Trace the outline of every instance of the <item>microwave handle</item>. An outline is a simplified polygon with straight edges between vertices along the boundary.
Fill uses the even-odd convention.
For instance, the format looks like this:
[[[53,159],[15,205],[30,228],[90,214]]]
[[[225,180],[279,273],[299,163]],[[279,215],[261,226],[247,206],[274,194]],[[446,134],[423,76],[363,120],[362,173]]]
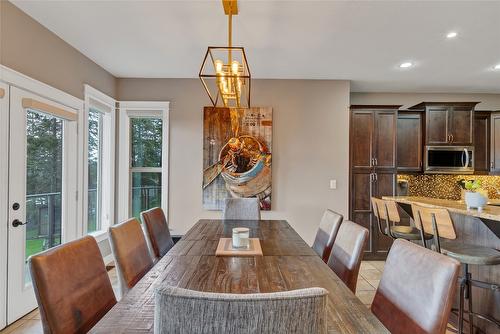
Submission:
[[[469,165],[470,159],[468,149],[464,148],[465,158],[465,162],[464,167],[468,167]]]

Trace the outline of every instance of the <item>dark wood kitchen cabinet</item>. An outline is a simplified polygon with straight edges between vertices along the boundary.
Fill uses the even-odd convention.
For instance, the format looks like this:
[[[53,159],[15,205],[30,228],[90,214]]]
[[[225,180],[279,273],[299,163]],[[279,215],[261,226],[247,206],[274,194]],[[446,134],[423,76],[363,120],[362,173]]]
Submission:
[[[490,173],[496,175],[500,174],[500,112],[492,112],[491,115],[491,128],[490,126],[491,131],[490,154],[491,154],[490,161],[491,159],[490,166]]]
[[[489,173],[490,169],[490,136],[491,130],[490,119],[491,115],[490,112],[475,111],[473,124],[474,128],[473,132],[474,134],[474,166],[475,174],[485,174]]]
[[[474,108],[478,102],[454,102],[450,103],[438,102],[423,102],[410,108],[410,110],[424,110],[426,122],[425,141],[426,145],[448,145],[469,146],[473,145],[473,130]]]
[[[422,119],[423,114],[420,112],[416,112],[400,111],[398,115],[397,124],[397,170],[404,172],[421,172],[423,164],[423,137],[422,139],[423,131]]]
[[[398,113],[399,106],[368,106],[352,105],[351,109],[350,130],[350,184],[349,219],[369,229],[370,235],[365,251],[365,259],[384,259],[392,243],[392,239],[380,234],[371,206],[371,197],[391,196],[395,194],[397,171],[396,167],[397,155],[396,143],[397,135]]]

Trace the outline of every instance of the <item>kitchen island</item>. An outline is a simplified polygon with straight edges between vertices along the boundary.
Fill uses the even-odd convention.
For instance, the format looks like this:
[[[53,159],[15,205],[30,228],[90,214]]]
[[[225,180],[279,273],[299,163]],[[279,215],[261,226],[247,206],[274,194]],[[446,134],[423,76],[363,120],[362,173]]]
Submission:
[[[395,196],[387,196],[382,199],[396,201],[401,209],[413,218],[411,207],[412,204],[436,208],[444,208],[448,210],[455,226],[457,237],[454,242],[488,247],[500,250],[500,206],[494,205],[487,205],[480,211],[473,209],[467,210],[465,203],[461,201],[431,198],[427,197]],[[500,289],[496,289],[496,291],[481,289],[473,287],[473,311],[486,314],[496,319],[500,319]],[[493,283],[497,283],[500,287],[500,265],[494,266],[480,266],[470,265],[469,270],[472,274],[473,279]],[[482,332],[489,333],[498,333],[499,329],[488,323],[476,317],[473,322]],[[458,296],[457,301],[456,305],[458,305]]]

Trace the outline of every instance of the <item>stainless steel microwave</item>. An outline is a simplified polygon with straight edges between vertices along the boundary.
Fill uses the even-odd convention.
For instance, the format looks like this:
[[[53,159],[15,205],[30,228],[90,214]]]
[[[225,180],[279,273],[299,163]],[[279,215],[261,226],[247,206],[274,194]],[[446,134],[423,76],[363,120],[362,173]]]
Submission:
[[[424,173],[459,174],[472,174],[474,171],[474,146],[425,146],[424,163]]]

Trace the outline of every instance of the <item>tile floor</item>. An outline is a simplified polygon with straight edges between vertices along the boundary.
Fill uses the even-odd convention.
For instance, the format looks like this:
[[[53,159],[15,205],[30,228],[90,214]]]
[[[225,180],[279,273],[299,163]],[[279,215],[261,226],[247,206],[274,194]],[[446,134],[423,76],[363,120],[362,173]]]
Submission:
[[[368,308],[372,302],[381,277],[385,262],[383,261],[363,261],[361,265],[357,284],[356,295]],[[43,333],[40,317],[38,310],[35,310],[3,330],[0,331],[0,334],[39,334]],[[118,296],[118,284],[116,270],[113,269],[108,272],[116,295]],[[457,333],[453,331],[447,331],[447,333]]]

